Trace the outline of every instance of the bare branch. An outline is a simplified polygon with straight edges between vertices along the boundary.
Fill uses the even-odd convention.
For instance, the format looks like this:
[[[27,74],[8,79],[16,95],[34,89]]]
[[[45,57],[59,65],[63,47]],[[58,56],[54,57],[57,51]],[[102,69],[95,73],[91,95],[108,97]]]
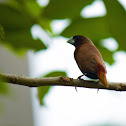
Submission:
[[[0,74],[0,76],[4,82],[13,84],[25,86],[32,87],[49,86],[71,86],[82,87],[89,88],[100,89],[104,89],[120,91],[126,91],[126,83],[115,83],[113,82],[109,83],[109,88],[107,88],[98,82],[94,81],[82,80],[84,81],[80,80],[74,79],[67,77],[52,77],[36,78],[32,78],[21,76],[6,74]]]

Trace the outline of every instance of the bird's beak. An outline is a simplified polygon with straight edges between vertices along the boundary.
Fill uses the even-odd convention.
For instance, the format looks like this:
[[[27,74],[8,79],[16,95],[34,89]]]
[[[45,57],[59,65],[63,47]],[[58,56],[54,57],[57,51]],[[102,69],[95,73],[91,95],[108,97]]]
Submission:
[[[75,42],[73,38],[74,37],[70,38],[67,42],[73,45]]]

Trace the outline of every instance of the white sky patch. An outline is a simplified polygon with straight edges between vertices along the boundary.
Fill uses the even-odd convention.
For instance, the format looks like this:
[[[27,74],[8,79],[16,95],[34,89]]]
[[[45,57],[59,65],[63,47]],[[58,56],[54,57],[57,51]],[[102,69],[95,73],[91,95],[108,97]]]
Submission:
[[[70,20],[66,19],[62,20],[55,20],[51,22],[51,26],[54,34],[58,34],[62,32],[70,23]]]
[[[120,51],[118,53],[117,51],[114,55],[115,63],[111,66],[107,65],[107,77],[109,81],[116,82],[122,82],[126,83],[126,79],[125,75],[126,67],[125,68],[126,60],[126,52]]]
[[[44,7],[47,6],[50,0],[37,0],[37,2],[38,2],[40,6]]]
[[[126,0],[118,0],[125,9],[126,11]]]
[[[111,51],[113,51],[117,49],[118,48],[118,44],[114,38],[106,38],[108,39],[104,39],[102,42],[102,45]]]
[[[83,9],[81,12],[81,16],[87,18],[93,17],[104,16],[106,13],[106,9],[104,3],[100,0],[96,0],[98,1],[94,1],[92,4],[85,7]]]
[[[34,25],[33,27],[32,25],[31,31],[34,39],[37,39],[38,38],[43,41],[45,45],[50,45],[51,41],[51,37],[49,37],[49,35],[38,25]]]

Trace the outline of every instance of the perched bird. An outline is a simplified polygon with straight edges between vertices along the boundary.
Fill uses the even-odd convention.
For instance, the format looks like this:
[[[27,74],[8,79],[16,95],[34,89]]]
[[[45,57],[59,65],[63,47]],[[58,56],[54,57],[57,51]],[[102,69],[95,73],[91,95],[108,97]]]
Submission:
[[[103,60],[102,56],[99,51],[93,43],[89,38],[84,36],[77,35],[73,37],[68,40],[67,42],[75,46],[75,48],[74,57],[79,68],[84,75],[92,79],[99,79],[99,82],[103,84],[104,86],[108,87],[108,85],[106,77],[106,73],[107,73],[105,64]],[[83,75],[78,77],[80,79]]]

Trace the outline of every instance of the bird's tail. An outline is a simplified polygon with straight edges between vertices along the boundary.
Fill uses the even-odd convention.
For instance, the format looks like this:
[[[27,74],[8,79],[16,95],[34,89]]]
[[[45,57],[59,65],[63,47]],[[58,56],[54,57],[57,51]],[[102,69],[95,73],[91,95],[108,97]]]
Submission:
[[[106,78],[106,73],[102,71],[101,70],[98,74],[99,81],[104,85],[107,87],[109,86]]]

